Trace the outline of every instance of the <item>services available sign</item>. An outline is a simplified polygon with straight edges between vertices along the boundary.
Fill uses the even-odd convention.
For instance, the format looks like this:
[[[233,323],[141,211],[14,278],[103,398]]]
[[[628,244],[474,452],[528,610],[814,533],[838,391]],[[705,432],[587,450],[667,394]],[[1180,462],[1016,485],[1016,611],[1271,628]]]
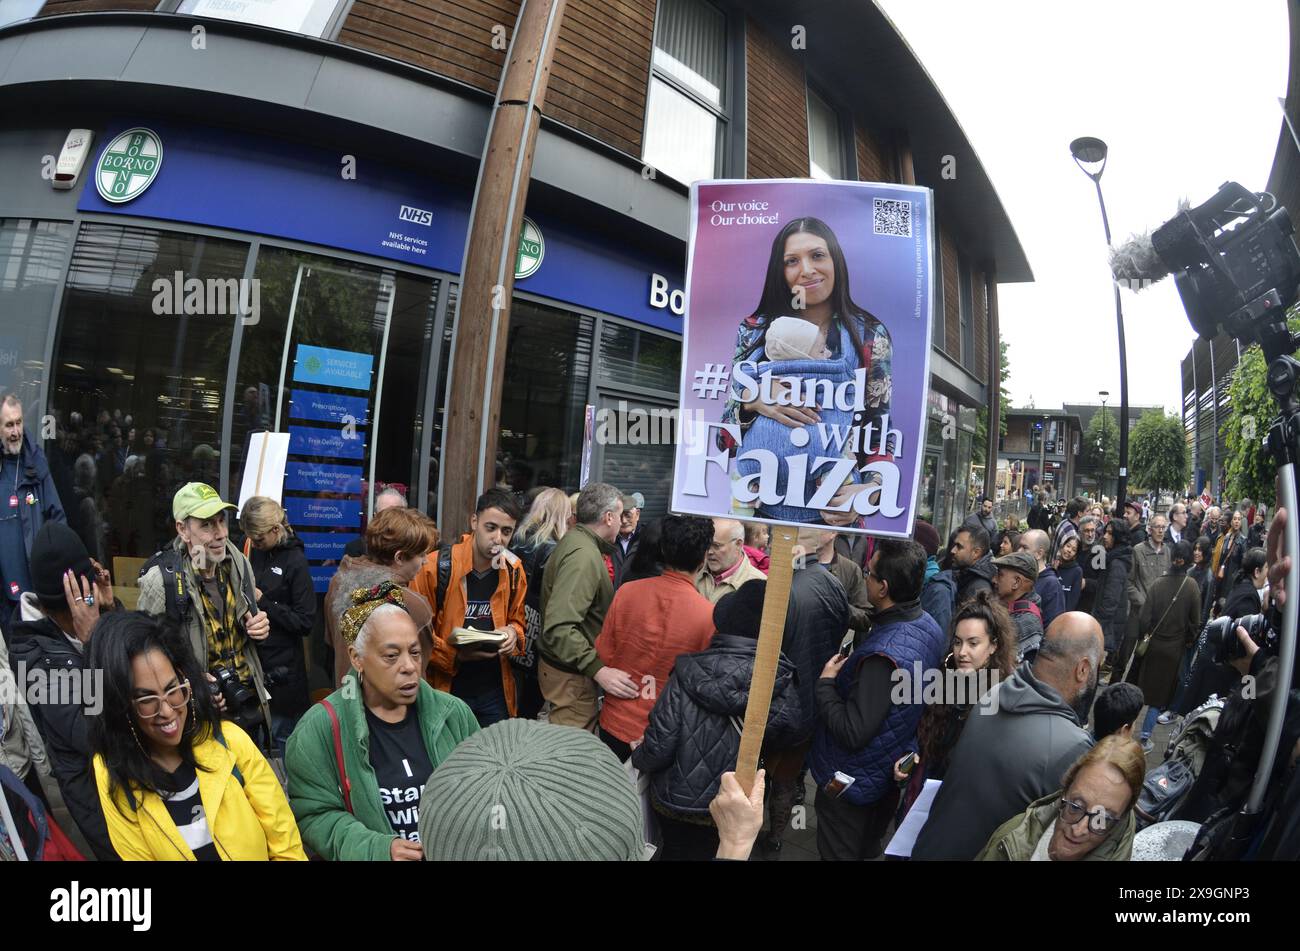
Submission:
[[[927,188],[880,183],[739,180],[699,182],[693,185],[680,405],[682,412],[673,488],[673,511],[910,537],[923,451],[930,346],[933,251],[932,192]]]

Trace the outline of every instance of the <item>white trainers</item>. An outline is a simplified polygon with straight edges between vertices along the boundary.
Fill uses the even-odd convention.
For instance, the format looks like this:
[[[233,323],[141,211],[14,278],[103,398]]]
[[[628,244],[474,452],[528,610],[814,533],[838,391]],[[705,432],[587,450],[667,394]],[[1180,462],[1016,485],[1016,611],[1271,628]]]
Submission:
[[[1164,725],[1171,723],[1172,721],[1176,719],[1176,715],[1169,711],[1167,711],[1160,714],[1157,719],[1157,723]]]

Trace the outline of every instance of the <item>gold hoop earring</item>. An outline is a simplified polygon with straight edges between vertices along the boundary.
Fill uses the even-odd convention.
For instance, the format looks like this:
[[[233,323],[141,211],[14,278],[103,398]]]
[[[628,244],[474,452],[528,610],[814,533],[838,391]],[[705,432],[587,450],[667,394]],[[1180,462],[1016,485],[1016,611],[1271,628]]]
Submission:
[[[139,749],[147,760],[150,756],[144,747],[129,715],[127,717],[128,725],[131,731]]]

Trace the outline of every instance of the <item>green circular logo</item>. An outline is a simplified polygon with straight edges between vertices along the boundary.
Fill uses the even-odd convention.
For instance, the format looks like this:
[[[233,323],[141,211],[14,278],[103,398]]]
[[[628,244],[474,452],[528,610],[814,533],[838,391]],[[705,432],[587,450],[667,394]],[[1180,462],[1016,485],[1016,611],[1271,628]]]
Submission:
[[[123,132],[107,144],[98,160],[95,177],[97,189],[101,197],[108,202],[121,203],[132,200],[145,191],[157,176],[163,157],[162,141],[157,134],[147,128],[135,128]]]
[[[522,221],[519,238],[515,274],[515,280],[522,280],[534,274],[541,266],[545,251],[545,243],[541,230],[532,220],[525,216]]]
[[[306,358],[305,365],[307,370],[314,374],[319,372],[323,365],[321,360],[316,355],[312,355]]]

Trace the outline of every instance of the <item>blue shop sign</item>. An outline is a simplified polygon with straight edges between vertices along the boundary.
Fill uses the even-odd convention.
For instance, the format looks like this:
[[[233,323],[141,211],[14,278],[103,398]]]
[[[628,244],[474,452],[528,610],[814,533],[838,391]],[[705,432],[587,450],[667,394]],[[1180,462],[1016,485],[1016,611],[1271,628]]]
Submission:
[[[298,389],[293,389],[291,393],[289,413],[290,418],[343,424],[348,421],[361,425],[369,424],[368,414],[369,404],[365,397],[355,397]]]
[[[285,489],[312,492],[328,492],[340,494],[359,494],[362,490],[362,479],[363,475],[361,467],[307,462],[291,460],[286,465]]]
[[[299,532],[298,537],[302,540],[306,557],[312,561],[341,561],[346,545],[362,536],[358,534],[337,532],[333,533],[311,532]]]
[[[289,430],[290,435],[289,454],[294,455],[312,456],[339,459],[360,459],[364,457],[365,441],[361,434],[357,433],[348,438],[341,429],[327,429],[290,425]]]
[[[347,351],[299,344],[297,350],[293,375],[294,381],[366,391],[370,389],[374,356],[368,353]]]
[[[157,133],[166,149],[167,160],[148,190],[126,203],[107,203],[93,187],[83,187],[78,210],[184,222],[291,239],[458,274],[462,263],[472,193],[466,185],[444,185],[429,175],[416,174],[356,154],[352,166],[338,153],[280,140],[144,116],[113,124],[103,131],[104,142],[128,129],[143,125]],[[606,215],[609,235],[594,229],[592,212],[577,212],[569,219],[529,207],[526,212],[540,230],[546,254],[535,272],[515,284],[518,289],[680,333],[686,247],[678,255],[647,252],[633,233],[617,238],[629,221],[597,209],[594,216]]]
[[[310,565],[309,572],[312,578],[315,593],[325,593],[337,569],[335,565],[325,566]]]
[[[361,501],[353,499],[305,498],[304,497],[285,497],[284,504],[291,525],[300,526],[352,528],[358,528],[361,520]]]

